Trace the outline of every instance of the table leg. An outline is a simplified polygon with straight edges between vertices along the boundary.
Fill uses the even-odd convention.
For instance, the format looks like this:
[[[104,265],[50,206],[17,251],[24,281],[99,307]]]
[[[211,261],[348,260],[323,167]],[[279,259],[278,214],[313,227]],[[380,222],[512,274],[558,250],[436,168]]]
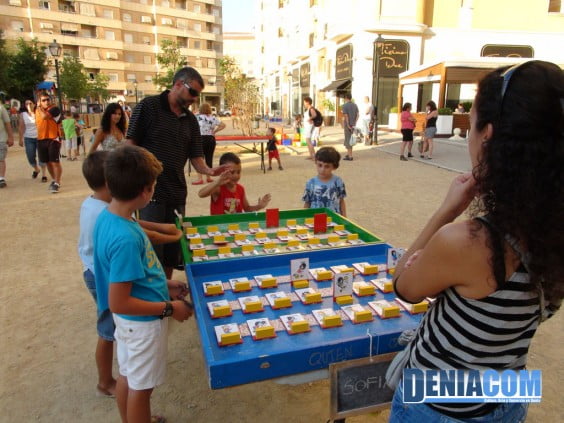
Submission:
[[[264,158],[264,143],[261,142],[260,144],[261,146],[261,168],[263,171],[264,174],[266,171],[265,163]]]

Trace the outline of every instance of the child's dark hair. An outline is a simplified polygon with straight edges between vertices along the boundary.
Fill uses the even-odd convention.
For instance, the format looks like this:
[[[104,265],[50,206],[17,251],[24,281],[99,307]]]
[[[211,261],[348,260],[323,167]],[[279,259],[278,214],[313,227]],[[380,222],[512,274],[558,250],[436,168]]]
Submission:
[[[109,153],[108,151],[99,150],[89,154],[82,164],[82,173],[89,187],[94,191],[96,191],[104,187],[106,184],[104,173],[104,164]]]
[[[269,135],[274,135],[276,132],[276,128],[272,127],[268,127],[270,128],[267,128],[267,131],[271,134]]]
[[[152,153],[141,147],[129,145],[118,148],[110,152],[104,164],[104,173],[108,187],[112,196],[118,200],[125,201],[133,200],[137,197],[148,187],[152,186],[163,169],[161,164]]]
[[[65,111],[64,116],[67,117],[71,117],[72,115],[70,111]]]
[[[241,160],[236,154],[229,152],[223,154],[220,158],[219,163],[221,165],[228,163],[232,163],[236,165],[241,165]]]
[[[79,113],[73,113],[72,115],[74,119],[79,119],[80,117]]]
[[[339,164],[341,157],[340,153],[333,147],[322,147],[316,152],[315,156],[315,160],[320,162],[332,164],[335,169],[339,168]]]

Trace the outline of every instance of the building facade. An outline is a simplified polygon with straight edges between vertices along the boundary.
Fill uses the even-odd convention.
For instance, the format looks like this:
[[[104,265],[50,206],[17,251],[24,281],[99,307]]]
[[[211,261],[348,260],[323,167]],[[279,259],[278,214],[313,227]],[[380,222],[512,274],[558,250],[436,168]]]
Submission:
[[[110,80],[109,89],[114,97],[134,102],[136,93],[139,99],[158,92],[166,87],[156,87],[151,79],[160,72],[156,57],[163,39],[179,43],[181,54],[187,57],[188,65],[195,67],[202,75],[206,85],[202,99],[219,107],[221,89],[217,84],[217,63],[222,54],[222,29],[221,0],[93,0],[85,1],[63,0],[0,0],[0,25],[4,30],[5,40],[14,40],[20,37],[26,40],[37,38],[40,44],[46,46],[55,39],[62,46],[63,56],[74,56],[80,59],[92,79],[98,72],[108,75]],[[48,80],[55,81],[55,69],[48,76]]]
[[[339,109],[344,94],[349,91],[358,104],[368,95],[378,107],[379,123],[387,124],[389,109],[409,100],[417,111],[424,110],[426,101],[433,99],[438,103],[450,105],[461,100],[472,100],[476,85],[454,80],[441,87],[441,76],[431,75],[404,86],[398,99],[399,79],[414,70],[443,61],[471,62],[491,65],[533,58],[564,64],[564,49],[555,47],[564,45],[564,1],[497,0],[382,0],[369,2],[362,0],[256,0],[256,74],[262,76],[265,112],[288,117],[301,112],[303,97],[309,96],[320,106],[326,98],[336,104],[337,121],[340,121]],[[438,101],[439,92],[447,93]],[[323,114],[332,114],[321,106]]]

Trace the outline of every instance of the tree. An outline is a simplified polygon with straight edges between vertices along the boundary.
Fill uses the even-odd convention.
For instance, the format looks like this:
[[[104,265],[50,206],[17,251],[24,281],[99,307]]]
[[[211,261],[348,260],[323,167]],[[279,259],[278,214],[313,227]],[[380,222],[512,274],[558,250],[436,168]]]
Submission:
[[[65,57],[60,65],[60,89],[67,99],[79,99],[86,96],[89,90],[88,78],[86,74],[84,66],[77,57]]]
[[[97,73],[94,80],[89,81],[88,86],[88,90],[87,94],[96,99],[100,103],[105,102],[111,95],[107,88],[109,84],[109,76],[101,73]]]
[[[242,74],[234,58],[226,55],[219,63],[219,72],[224,78],[224,97],[227,107],[231,109],[235,120],[239,125],[243,135],[252,135],[253,131],[253,127],[252,123],[255,118],[255,113],[260,103],[260,96],[259,89],[254,79],[247,78],[245,74]]]
[[[153,83],[157,86],[166,87],[171,87],[174,75],[177,70],[187,65],[186,56],[181,55],[179,44],[171,40],[164,39],[161,43],[161,53],[157,53],[157,61],[163,70],[165,72],[156,75],[153,79]]]
[[[46,63],[46,54],[44,50],[39,47],[37,39],[34,38],[31,42],[26,42],[23,38],[19,38],[16,43],[16,50],[14,54],[10,55],[7,67],[8,71],[9,85],[6,87],[9,95],[18,98],[33,98],[34,91],[37,84],[43,81],[48,69]]]
[[[8,70],[8,66],[10,59],[9,53],[6,48],[6,42],[3,36],[3,32],[0,28],[0,91],[6,94],[6,91],[11,84],[9,82]]]

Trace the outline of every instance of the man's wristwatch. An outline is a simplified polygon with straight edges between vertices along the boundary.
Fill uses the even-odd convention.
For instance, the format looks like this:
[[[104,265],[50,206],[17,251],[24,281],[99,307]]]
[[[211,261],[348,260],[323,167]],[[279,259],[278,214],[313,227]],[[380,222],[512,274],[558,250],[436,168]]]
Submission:
[[[162,312],[160,316],[160,319],[164,319],[163,318],[172,316],[173,312],[173,307],[171,303],[172,302],[166,301],[165,303],[165,307]]]

